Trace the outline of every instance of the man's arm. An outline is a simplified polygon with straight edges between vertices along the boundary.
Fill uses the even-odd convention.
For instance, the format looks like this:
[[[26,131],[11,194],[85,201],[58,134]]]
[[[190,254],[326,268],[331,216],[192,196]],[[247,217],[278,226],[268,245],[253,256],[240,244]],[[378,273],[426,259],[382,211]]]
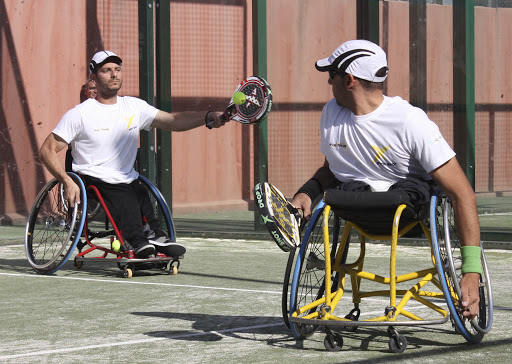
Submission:
[[[211,111],[207,113],[205,112],[190,111],[171,113],[159,110],[150,126],[171,131],[186,131],[197,127],[206,125],[206,121],[213,121],[212,125],[215,129],[222,126],[226,123],[218,117],[223,113]]]
[[[455,157],[430,173],[430,174],[450,199],[454,210],[454,215],[458,236],[462,246],[480,246],[480,229],[476,203],[476,196],[471,186],[458,162]],[[479,273],[465,273],[460,283],[461,293],[462,297],[461,301],[461,305],[466,311],[462,314],[470,320],[478,314],[479,292]]]
[[[64,167],[58,157],[57,154],[61,151],[68,145],[62,138],[55,134],[50,133],[41,147],[39,153],[39,158],[51,174],[64,185],[65,189],[66,197],[70,206],[74,205],[75,201],[80,204],[80,189],[67,173]]]
[[[323,166],[319,168],[310,181],[313,181],[319,184],[320,189],[323,191],[330,187],[335,183],[336,179],[334,175],[329,168],[329,164],[326,159]],[[298,208],[303,210],[303,215],[307,220],[311,217],[311,213],[312,197],[314,198],[316,196],[310,196],[306,193],[302,192],[299,191],[294,197],[291,203],[294,207]],[[309,181],[306,183],[314,183]]]

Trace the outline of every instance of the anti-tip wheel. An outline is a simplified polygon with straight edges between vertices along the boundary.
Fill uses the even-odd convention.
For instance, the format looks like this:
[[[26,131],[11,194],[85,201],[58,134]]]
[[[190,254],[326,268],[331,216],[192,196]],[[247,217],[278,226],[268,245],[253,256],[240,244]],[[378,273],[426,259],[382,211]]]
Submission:
[[[173,266],[170,267],[169,272],[170,275],[177,275],[178,273],[178,269],[177,267],[173,265]]]
[[[124,278],[131,278],[133,276],[133,272],[132,269],[128,268],[125,268],[123,275],[124,275]]]
[[[83,261],[78,261],[75,257],[74,261],[74,265],[76,269],[81,269],[83,265]]]

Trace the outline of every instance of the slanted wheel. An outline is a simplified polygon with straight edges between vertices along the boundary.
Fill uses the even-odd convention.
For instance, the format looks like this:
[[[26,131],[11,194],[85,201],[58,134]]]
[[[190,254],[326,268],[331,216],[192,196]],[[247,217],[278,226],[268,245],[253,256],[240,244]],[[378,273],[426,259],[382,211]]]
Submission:
[[[290,250],[287,263],[283,282],[282,297],[282,315],[286,326],[290,329],[290,324],[289,317],[290,313],[288,304],[289,302],[289,295],[290,281],[295,264],[295,260],[296,252],[299,250],[297,249]],[[316,206],[322,201],[323,196],[319,196],[313,201],[312,206],[313,206],[312,211],[316,210]],[[302,226],[301,235],[303,230],[306,229],[307,231],[307,226],[311,223],[311,219],[306,226]]]
[[[84,183],[75,173],[67,173],[80,188],[80,194],[81,204],[69,207],[61,192],[60,184],[55,178],[47,183],[39,193],[29,215],[26,226],[25,239],[25,249],[28,261],[32,268],[39,274],[52,274],[61,268],[71,256],[81,236],[85,219],[83,212],[87,210],[87,201]]]
[[[166,201],[161,193],[147,178],[142,175],[139,175],[139,179],[148,191],[151,203],[155,212],[155,217],[159,220],[163,230],[167,233],[167,235],[172,242],[176,242],[175,229],[171,211]]]
[[[343,338],[340,334],[336,333],[334,333],[325,336],[324,343],[325,348],[329,351],[333,351],[333,352],[342,350],[343,344]]]
[[[283,284],[282,295],[282,316],[286,326],[290,328],[289,314],[288,301],[288,295],[291,273],[294,265],[296,252],[297,249],[292,249],[289,253]]]
[[[388,345],[391,352],[396,353],[403,353],[405,350],[407,346],[407,341],[404,335],[403,335],[399,333],[394,329],[388,329],[388,333],[390,333],[389,343]]]
[[[290,296],[290,315],[299,308],[307,305],[323,297],[325,290],[325,251],[323,241],[323,227],[321,222],[325,205],[322,201],[315,210],[304,235],[296,261],[292,281]],[[295,338],[302,339],[311,335],[317,330],[318,326],[306,324],[299,324],[290,322],[290,326],[292,333]],[[335,217],[331,210],[329,218],[331,249],[331,258],[336,252],[338,239],[336,231],[339,231],[339,218]],[[337,287],[338,283],[338,275],[334,271],[332,279],[332,287]],[[302,317],[313,313],[317,308],[301,313],[298,317]]]
[[[493,321],[493,303],[491,283],[484,252],[482,246],[481,261],[483,274],[480,279],[480,290],[479,315],[469,323],[463,316],[463,310],[459,305],[459,300],[461,296],[459,283],[462,278],[461,268],[462,262],[460,248],[460,243],[457,232],[454,217],[453,209],[450,199],[438,189],[432,197],[430,217],[431,223],[431,231],[434,254],[440,283],[448,307],[451,314],[451,319],[457,333],[461,334],[469,343],[478,343],[490,329]]]

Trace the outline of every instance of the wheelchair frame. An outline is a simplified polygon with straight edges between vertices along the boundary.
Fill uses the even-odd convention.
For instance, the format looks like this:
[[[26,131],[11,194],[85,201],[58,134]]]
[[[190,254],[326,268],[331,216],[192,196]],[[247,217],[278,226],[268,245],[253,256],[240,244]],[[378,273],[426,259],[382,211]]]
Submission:
[[[485,256],[482,247],[482,263],[483,273],[481,277],[479,315],[470,323],[462,317],[462,309],[457,306],[460,295],[459,282],[462,276],[460,272],[460,246],[456,232],[450,200],[438,188],[431,199],[429,219],[414,221],[399,229],[400,218],[407,205],[401,204],[395,212],[391,235],[370,234],[354,222],[346,221],[342,236],[338,243],[342,220],[323,201],[318,204],[307,227],[295,262],[290,293],[289,310],[286,310],[283,295],[283,315],[295,338],[303,339],[313,334],[322,325],[327,334],[323,343],[328,351],[339,351],[343,345],[343,337],[332,329],[354,331],[360,326],[388,326],[389,348],[392,352],[402,353],[407,345],[407,339],[394,328],[402,326],[443,324],[450,319],[456,331],[471,343],[478,343],[492,326],[493,308],[491,284]],[[398,239],[419,224],[431,247],[432,267],[398,275],[396,269]],[[377,240],[390,240],[390,274],[386,277],[363,270],[366,245],[366,239]],[[384,308],[382,315],[359,320],[360,312],[359,305],[364,297],[389,296],[389,305]],[[354,308],[343,318],[335,313],[345,292],[345,277],[350,276]],[[351,264],[346,262],[351,230],[356,230],[360,236],[360,254]],[[411,298],[439,318],[425,318],[406,309]],[[361,291],[362,279],[389,286],[388,290]],[[434,303],[431,299],[445,299],[447,310]],[[293,262],[294,251],[289,257],[287,272]],[[438,290],[434,291],[423,289],[429,283]],[[403,285],[411,282],[406,289],[397,289],[398,284]],[[288,286],[288,281],[285,276],[286,293]]]
[[[30,265],[38,274],[52,274],[59,270],[73,254],[76,247],[79,251],[74,259],[75,267],[80,269],[85,261],[116,262],[119,268],[124,271],[124,276],[130,278],[135,270],[158,268],[167,270],[171,274],[177,274],[181,257],[169,257],[159,254],[154,257],[141,259],[133,256],[133,251],[129,250],[108,209],[98,189],[93,185],[86,188],[80,177],[76,173],[68,172],[68,174],[80,188],[81,202],[70,209],[64,198],[64,190],[57,180],[53,179],[45,185],[38,195],[29,215],[27,222],[25,236],[25,250]],[[174,222],[168,205],[160,192],[146,177],[139,174],[139,178],[148,191],[157,216],[161,221],[162,227],[168,234],[169,240],[176,241]],[[105,229],[94,233],[90,228],[90,222],[100,209],[105,212]],[[94,243],[92,239],[110,237],[110,244],[115,239],[120,240],[122,249],[118,253],[111,248]],[[88,210],[89,203],[88,194],[98,205]],[[94,252],[101,252],[101,256],[91,257],[86,256]],[[85,246],[89,246],[87,250],[81,251]],[[108,229],[110,223],[112,229]]]

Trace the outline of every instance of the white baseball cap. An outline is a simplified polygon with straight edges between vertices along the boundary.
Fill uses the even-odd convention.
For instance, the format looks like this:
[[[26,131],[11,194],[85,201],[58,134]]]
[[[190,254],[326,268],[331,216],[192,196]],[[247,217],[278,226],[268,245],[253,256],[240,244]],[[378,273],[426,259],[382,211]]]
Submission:
[[[356,77],[373,82],[382,82],[386,79],[388,68],[386,54],[377,44],[366,40],[351,40],[342,44],[334,51],[330,57],[322,59],[316,62],[316,69],[323,72],[328,71],[335,71],[337,70],[351,74]],[[385,68],[385,72],[382,76],[382,71],[377,75],[378,71]]]
[[[92,58],[89,67],[91,73],[93,73],[97,71],[101,66],[107,63],[112,62],[121,65],[122,61],[120,57],[119,57],[114,53],[110,51],[103,50],[96,53]]]

